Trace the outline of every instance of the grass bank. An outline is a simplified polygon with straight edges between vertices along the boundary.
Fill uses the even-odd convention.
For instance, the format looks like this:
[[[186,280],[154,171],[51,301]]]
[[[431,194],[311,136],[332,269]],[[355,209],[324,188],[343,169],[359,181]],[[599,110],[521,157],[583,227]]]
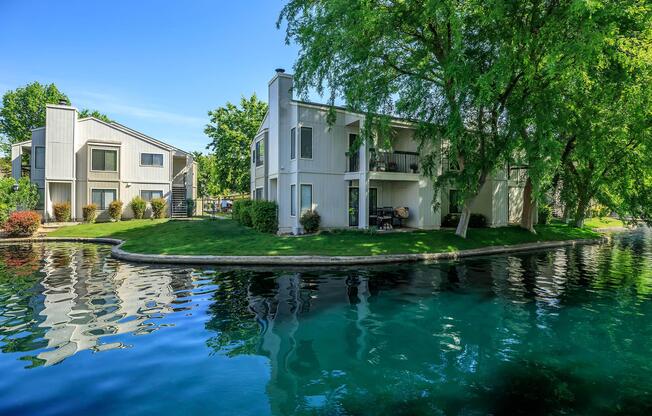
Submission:
[[[620,220],[615,218],[609,217],[604,217],[600,218],[596,217],[594,218],[589,218],[585,220],[584,225],[589,228],[596,229],[621,228],[625,227],[625,224]]]
[[[175,221],[171,220],[134,220],[115,223],[85,224],[61,228],[47,235],[62,237],[110,237],[126,240],[123,249],[130,252],[153,254],[207,255],[340,255],[348,256],[448,252],[491,246],[600,237],[599,233],[586,228],[580,229],[558,224],[536,226],[537,234],[532,234],[517,227],[470,229],[466,240],[456,236],[452,230],[416,231],[407,233],[373,233],[357,231],[344,231],[324,232],[318,235],[296,237],[265,234],[241,226],[231,219],[216,220]]]

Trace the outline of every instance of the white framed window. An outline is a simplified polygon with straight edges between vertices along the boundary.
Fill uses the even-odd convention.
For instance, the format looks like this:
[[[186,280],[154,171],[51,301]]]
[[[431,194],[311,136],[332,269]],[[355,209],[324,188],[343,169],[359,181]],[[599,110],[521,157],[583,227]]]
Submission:
[[[163,167],[163,154],[151,153],[141,153],[140,162],[141,166]]]
[[[256,187],[255,192],[254,199],[257,200],[262,200],[263,198],[263,188],[261,187],[257,188]]]
[[[296,215],[296,184],[291,184],[290,187],[290,215],[293,217],[297,216]]]
[[[91,171],[102,171],[117,172],[117,150],[97,149],[91,149]]]
[[[35,169],[45,169],[45,147],[41,146],[36,146],[34,149],[35,164],[34,165]]]
[[[262,139],[255,143],[255,164],[258,168],[258,166],[262,166],[264,163],[264,143]]]
[[[300,157],[303,159],[312,159],[313,155],[313,131],[311,127],[301,127],[300,132]]]
[[[105,210],[109,208],[110,203],[117,199],[117,189],[91,189],[91,202],[97,206],[101,210]]]
[[[304,212],[308,210],[312,210],[313,200],[313,189],[312,184],[301,184],[300,189],[300,213],[303,215]]]
[[[291,160],[297,159],[296,158],[296,128],[293,127],[290,131],[290,132],[291,156],[290,154]]]
[[[146,201],[149,202],[153,199],[158,198],[163,198],[163,191],[161,190],[141,190],[140,193],[141,198]]]

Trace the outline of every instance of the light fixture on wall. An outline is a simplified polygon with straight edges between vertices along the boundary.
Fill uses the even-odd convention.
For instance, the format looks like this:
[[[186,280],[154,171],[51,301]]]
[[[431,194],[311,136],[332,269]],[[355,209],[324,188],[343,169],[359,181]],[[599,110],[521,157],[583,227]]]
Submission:
[[[20,184],[17,183],[13,184],[12,189],[13,192],[17,192],[19,189],[19,185]]]

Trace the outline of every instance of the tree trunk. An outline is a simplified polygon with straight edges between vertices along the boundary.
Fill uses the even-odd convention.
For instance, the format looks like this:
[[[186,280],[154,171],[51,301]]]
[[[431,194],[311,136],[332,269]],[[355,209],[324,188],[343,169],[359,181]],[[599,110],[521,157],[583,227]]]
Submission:
[[[590,201],[590,196],[586,195],[587,196],[582,196],[578,202],[577,208],[574,221],[576,227],[583,227],[584,221],[586,214],[587,209]]]
[[[463,238],[466,238],[467,231],[470,219],[471,212],[470,208],[471,202],[476,198],[472,198],[468,201],[465,201],[457,228],[455,234]]]
[[[531,180],[528,176],[523,192],[522,200],[523,200],[522,214],[521,216],[520,227],[525,229],[533,233],[536,233],[534,226],[534,204],[532,200],[532,185]]]

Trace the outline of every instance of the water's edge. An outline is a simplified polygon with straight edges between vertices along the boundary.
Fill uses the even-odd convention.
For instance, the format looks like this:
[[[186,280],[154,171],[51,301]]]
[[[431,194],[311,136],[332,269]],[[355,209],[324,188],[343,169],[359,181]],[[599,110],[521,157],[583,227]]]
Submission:
[[[53,237],[12,238],[0,239],[0,244],[32,243],[39,242],[70,242],[108,244],[113,245],[111,252],[112,257],[122,260],[139,263],[160,264],[205,265],[274,265],[285,266],[289,265],[312,266],[337,265],[380,264],[407,262],[448,260],[520,252],[542,250],[570,246],[602,244],[609,241],[610,237],[604,236],[600,238],[551,241],[487,247],[449,252],[408,254],[377,255],[365,256],[314,256],[310,255],[282,256],[227,256],[205,255],[167,255],[135,253],[126,251],[121,248],[125,241],[111,238]]]

